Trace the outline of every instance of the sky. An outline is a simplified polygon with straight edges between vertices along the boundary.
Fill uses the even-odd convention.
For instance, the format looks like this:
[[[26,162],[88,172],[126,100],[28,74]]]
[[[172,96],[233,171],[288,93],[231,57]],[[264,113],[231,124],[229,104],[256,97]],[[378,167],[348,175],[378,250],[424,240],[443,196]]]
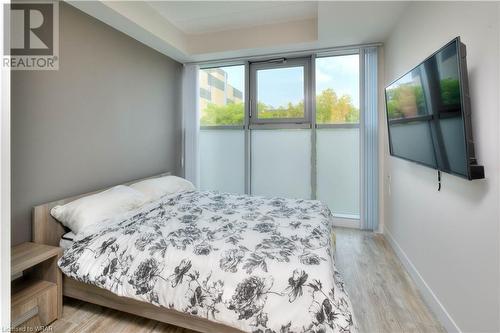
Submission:
[[[317,94],[326,89],[331,88],[340,96],[345,94],[351,96],[355,106],[359,108],[359,55],[348,55],[346,56],[325,57],[316,59],[316,92]],[[277,107],[281,105],[286,106],[288,102],[297,103],[303,98],[302,68],[291,68],[267,70],[260,70],[258,73],[258,97],[260,102]],[[230,67],[222,67],[228,74],[228,83],[240,91],[244,92],[244,66],[232,66]]]
[[[332,88],[336,92],[339,97],[343,95],[350,95],[355,106],[359,108],[359,56],[356,54],[353,55],[318,58],[316,60],[316,93],[318,94],[322,91],[328,88]]]
[[[287,68],[279,68],[263,70],[259,70],[257,73],[257,97],[259,102],[275,107],[283,106],[287,106],[289,102],[296,104],[304,100],[304,92],[303,67],[289,67]]]
[[[244,66],[229,66],[227,67],[221,67],[221,69],[225,71],[228,75],[228,83],[237,89],[244,93]]]

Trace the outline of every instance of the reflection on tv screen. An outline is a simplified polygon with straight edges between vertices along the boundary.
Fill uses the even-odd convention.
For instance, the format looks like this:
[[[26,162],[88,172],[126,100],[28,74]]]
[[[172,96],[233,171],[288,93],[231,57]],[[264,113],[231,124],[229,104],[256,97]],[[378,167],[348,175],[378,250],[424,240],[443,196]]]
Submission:
[[[464,123],[462,117],[461,94],[459,67],[458,40],[447,46],[386,88],[386,98],[391,150],[393,155],[433,167],[445,171],[467,176],[467,162],[465,142]]]

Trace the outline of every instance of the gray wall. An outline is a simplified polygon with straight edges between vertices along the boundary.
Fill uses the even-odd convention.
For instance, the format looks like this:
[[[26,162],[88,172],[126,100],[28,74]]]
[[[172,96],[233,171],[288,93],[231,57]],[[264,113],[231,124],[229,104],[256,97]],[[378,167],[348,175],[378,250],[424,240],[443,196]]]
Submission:
[[[180,123],[180,100],[181,64],[149,48],[116,30],[60,1],[60,67],[58,71],[14,71],[11,78],[12,138],[12,243],[16,244],[31,239],[31,208],[35,205],[168,170],[177,173],[180,169],[181,140]]]

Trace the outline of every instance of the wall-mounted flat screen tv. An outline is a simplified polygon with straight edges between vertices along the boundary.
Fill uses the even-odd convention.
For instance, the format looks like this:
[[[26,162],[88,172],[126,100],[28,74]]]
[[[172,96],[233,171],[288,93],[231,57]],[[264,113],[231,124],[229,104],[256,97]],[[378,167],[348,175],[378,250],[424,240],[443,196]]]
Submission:
[[[385,88],[387,117],[388,123],[390,151],[390,155],[408,160],[445,172],[460,176],[470,180],[484,178],[484,168],[478,165],[475,156],[471,122],[471,106],[468,88],[468,80],[466,60],[466,48],[458,36],[407,73]]]

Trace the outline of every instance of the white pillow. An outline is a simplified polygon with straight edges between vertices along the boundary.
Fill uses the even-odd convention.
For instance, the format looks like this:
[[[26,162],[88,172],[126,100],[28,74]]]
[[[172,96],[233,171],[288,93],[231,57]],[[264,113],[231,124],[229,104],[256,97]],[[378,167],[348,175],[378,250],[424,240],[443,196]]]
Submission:
[[[172,176],[166,176],[162,177],[149,179],[132,184],[130,187],[142,193],[146,196],[148,201],[152,201],[156,200],[165,195],[172,194],[183,191],[191,191],[196,189],[193,184],[187,180],[180,177]]]
[[[146,202],[145,196],[141,193],[127,186],[119,185],[99,193],[83,197],[62,206],[56,206],[51,209],[51,215],[76,234],[80,232],[85,228],[104,220],[129,211],[139,207]]]

